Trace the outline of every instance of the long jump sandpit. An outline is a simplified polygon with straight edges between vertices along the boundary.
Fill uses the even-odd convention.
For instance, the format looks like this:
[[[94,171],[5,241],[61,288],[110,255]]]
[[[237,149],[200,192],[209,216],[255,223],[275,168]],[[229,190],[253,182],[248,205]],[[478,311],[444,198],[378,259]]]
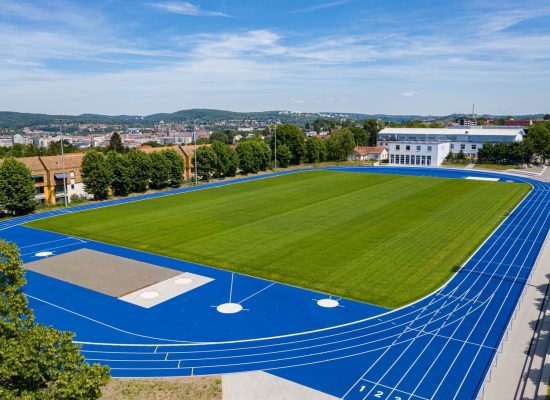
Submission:
[[[78,250],[46,258],[25,264],[25,269],[89,289],[104,294],[118,298],[182,274],[182,271],[175,270],[151,264],[88,249]]]

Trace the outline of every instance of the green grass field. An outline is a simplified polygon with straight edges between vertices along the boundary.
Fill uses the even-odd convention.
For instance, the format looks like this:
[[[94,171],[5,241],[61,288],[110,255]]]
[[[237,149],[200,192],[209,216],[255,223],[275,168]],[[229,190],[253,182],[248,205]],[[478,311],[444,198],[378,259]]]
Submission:
[[[265,278],[388,307],[396,307],[418,299],[442,285],[495,228],[529,190],[528,185],[509,183],[321,171],[305,172],[84,212],[33,222],[30,226],[138,249]]]

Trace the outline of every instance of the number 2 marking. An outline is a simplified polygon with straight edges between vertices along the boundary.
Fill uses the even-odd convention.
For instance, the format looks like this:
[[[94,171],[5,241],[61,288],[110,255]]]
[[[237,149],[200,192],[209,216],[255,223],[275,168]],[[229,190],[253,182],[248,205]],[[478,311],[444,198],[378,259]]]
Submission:
[[[382,398],[382,397],[384,393],[383,391],[377,391],[375,395],[373,396],[376,398]]]

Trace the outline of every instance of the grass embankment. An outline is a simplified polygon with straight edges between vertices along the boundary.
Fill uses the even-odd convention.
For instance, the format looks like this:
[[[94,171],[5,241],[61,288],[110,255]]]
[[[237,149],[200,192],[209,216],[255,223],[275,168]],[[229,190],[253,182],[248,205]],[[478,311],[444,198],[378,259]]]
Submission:
[[[376,174],[311,171],[290,175],[61,216],[34,222],[30,226],[97,240],[235,271],[388,307],[397,307],[424,296],[444,283],[529,190],[528,185],[499,182],[487,182]]]
[[[220,377],[194,377],[192,378],[143,379],[112,379],[110,383],[103,389],[103,393],[101,400],[208,400],[222,400],[222,383]]]

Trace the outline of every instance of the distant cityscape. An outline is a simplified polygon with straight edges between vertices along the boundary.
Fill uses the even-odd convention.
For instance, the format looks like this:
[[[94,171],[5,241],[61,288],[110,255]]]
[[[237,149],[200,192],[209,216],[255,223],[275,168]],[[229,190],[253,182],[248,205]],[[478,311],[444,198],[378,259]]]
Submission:
[[[232,131],[233,142],[265,132],[270,126],[285,123],[293,123],[300,127],[307,136],[326,136],[331,130],[317,121],[329,121],[335,129],[351,120],[359,121],[367,119],[376,119],[390,126],[418,126],[433,127],[489,125],[527,127],[533,123],[548,119],[548,115],[539,114],[512,117],[492,116],[468,116],[456,114],[442,117],[430,116],[402,116],[332,113],[305,113],[286,111],[280,111],[256,113],[238,113],[216,110],[185,110],[170,114],[157,114],[145,117],[135,116],[102,116],[94,115],[70,116],[54,116],[39,114],[0,112],[0,147],[10,147],[16,144],[27,145],[32,144],[39,148],[47,148],[53,143],[60,141],[63,133],[63,139],[78,148],[106,147],[113,132],[119,132],[126,147],[131,148],[139,147],[146,143],[157,143],[162,146],[192,144],[194,133],[198,141],[206,141],[214,132],[225,131]]]

